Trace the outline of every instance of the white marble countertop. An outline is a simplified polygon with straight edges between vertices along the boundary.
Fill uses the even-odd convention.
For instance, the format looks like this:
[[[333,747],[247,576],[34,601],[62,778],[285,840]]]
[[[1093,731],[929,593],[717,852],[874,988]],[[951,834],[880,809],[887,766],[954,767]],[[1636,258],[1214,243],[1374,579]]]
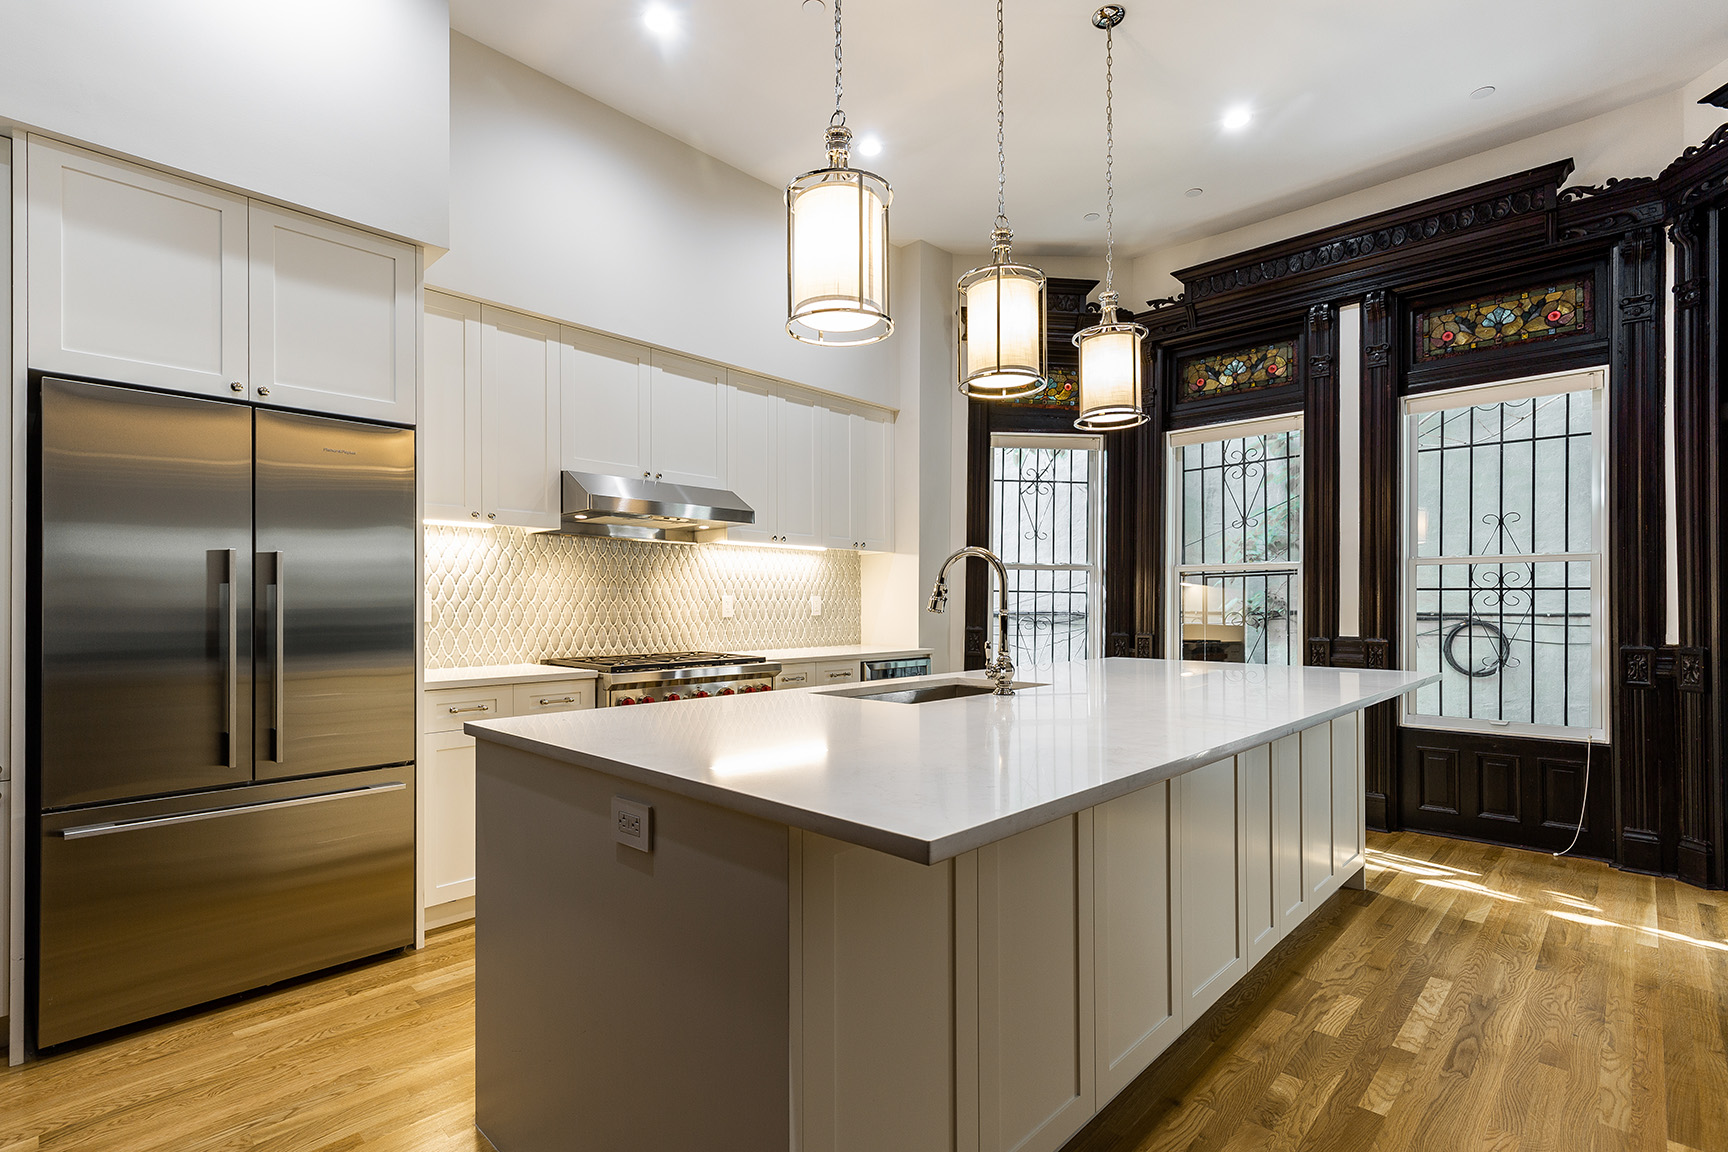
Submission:
[[[573,679],[594,679],[598,675],[594,670],[566,668],[533,663],[429,669],[424,672],[424,684],[426,689],[467,688],[512,683],[526,683]]]
[[[931,650],[926,648],[900,648],[866,645],[846,645],[841,646],[798,648],[767,650],[740,649],[742,654],[759,655],[770,661],[783,663],[878,659],[925,656],[931,655]]]
[[[1021,680],[1043,682],[1007,698],[985,695],[917,705],[838,696],[857,687],[819,688],[468,723],[470,735],[917,861],[934,863],[1414,689],[1437,678],[1424,674],[1110,658],[1026,669]],[[934,676],[891,681],[894,690],[957,678]]]

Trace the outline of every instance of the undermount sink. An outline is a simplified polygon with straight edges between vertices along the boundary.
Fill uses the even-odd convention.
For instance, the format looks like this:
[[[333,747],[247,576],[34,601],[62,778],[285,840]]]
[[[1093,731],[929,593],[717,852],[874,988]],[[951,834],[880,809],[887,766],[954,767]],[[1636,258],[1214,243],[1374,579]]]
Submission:
[[[993,685],[972,680],[955,680],[911,686],[896,686],[892,680],[860,687],[835,690],[821,694],[904,704],[918,704],[993,694]],[[1035,684],[1016,682],[1010,685],[1016,689],[1040,686]]]

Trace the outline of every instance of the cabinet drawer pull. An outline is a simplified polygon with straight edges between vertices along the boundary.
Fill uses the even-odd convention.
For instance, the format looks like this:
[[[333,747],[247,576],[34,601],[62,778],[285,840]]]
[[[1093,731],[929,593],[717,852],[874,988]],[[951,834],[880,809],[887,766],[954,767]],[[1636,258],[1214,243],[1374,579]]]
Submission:
[[[852,674],[847,671],[831,671],[827,674],[829,679],[836,679],[849,678]]]
[[[486,704],[480,704],[462,707],[452,706],[447,708],[448,713],[453,715],[471,712],[485,712],[490,710],[490,705]]]
[[[567,704],[576,702],[576,698],[572,696],[566,696],[555,698],[540,698],[538,702],[539,706],[546,706],[554,704]]]

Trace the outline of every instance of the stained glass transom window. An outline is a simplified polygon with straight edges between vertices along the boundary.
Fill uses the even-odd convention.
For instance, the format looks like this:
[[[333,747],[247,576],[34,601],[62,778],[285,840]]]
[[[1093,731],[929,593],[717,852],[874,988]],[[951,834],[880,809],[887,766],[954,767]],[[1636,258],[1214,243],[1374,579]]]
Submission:
[[[1294,341],[1287,340],[1184,360],[1181,366],[1182,385],[1178,399],[1189,401],[1294,383],[1296,362]]]
[[[1593,286],[1589,277],[1552,285],[1498,293],[1451,306],[1419,312],[1416,317],[1417,360],[1431,361],[1464,352],[1501,347],[1593,331]]]
[[[1043,409],[1070,410],[1077,411],[1078,372],[1071,369],[1056,369],[1049,372],[1047,387],[1041,392],[1031,396],[1013,398],[1004,402],[1012,405]]]

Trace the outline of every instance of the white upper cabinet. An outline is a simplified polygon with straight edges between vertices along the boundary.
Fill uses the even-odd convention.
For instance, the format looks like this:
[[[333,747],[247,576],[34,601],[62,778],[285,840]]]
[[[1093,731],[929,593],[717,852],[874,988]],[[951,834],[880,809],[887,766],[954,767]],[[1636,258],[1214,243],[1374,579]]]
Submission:
[[[28,145],[28,292],[30,364],[32,368],[404,424],[415,423],[418,255],[415,247],[32,136]]]
[[[481,345],[481,306],[474,302],[429,291],[425,295],[424,338],[424,392],[418,435],[421,453],[420,472],[426,518],[477,523],[484,519],[483,448],[480,381]]]
[[[856,547],[856,538],[852,533],[851,486],[850,413],[825,407],[818,409],[816,416],[816,447],[821,473],[820,496],[820,518],[823,543],[830,547],[848,549]]]
[[[561,341],[557,324],[483,305],[481,311],[481,382],[486,522],[535,529],[558,528],[561,510],[559,433],[561,399],[559,383]]]
[[[855,541],[853,546],[861,550],[880,551],[892,550],[892,521],[893,425],[879,416],[853,413],[848,415],[850,471],[850,534]]]
[[[726,437],[728,486],[756,512],[753,525],[729,528],[729,539],[777,543],[779,533],[778,496],[778,454],[776,450],[777,417],[781,402],[774,384],[732,371],[728,376],[726,403],[728,426]]]
[[[784,391],[776,400],[776,436],[778,473],[776,507],[778,532],[781,542],[808,545],[822,545],[821,520],[823,473],[817,442],[818,417],[823,410],[807,397]]]
[[[28,145],[28,266],[29,354],[31,367],[196,393],[234,397],[248,393],[247,200],[239,196],[32,137]]]
[[[562,467],[568,470],[637,477],[649,471],[649,352],[645,348],[614,338],[565,326],[562,330],[563,353],[560,375],[562,402]]]
[[[726,398],[726,370],[715,365],[656,351],[650,356],[649,441],[649,468],[655,480],[708,488],[726,488]]]
[[[252,395],[268,403],[410,425],[415,420],[415,285],[418,271],[416,250],[409,245],[255,202],[250,205],[250,358]]]

